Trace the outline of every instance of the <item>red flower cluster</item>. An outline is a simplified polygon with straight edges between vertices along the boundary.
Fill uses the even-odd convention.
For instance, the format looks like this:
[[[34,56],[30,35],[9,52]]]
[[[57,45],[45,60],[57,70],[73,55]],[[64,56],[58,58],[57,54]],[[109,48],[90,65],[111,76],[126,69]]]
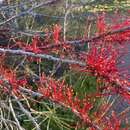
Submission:
[[[118,73],[118,70],[116,65],[117,55],[115,51],[113,50],[112,52],[110,48],[104,48],[106,47],[102,48],[104,47],[97,49],[97,48],[93,46],[89,51],[89,52],[86,56],[86,67],[82,69],[84,70],[82,71],[90,72],[94,74],[95,76],[99,76],[102,77],[100,76],[107,78],[109,80],[111,80],[112,79],[114,75]]]
[[[111,119],[107,120],[106,123],[105,128],[102,130],[120,130],[121,126],[121,120],[117,118],[117,117],[114,111],[113,110],[111,117]],[[122,130],[128,130],[128,125],[126,120],[126,124],[125,128],[122,128]],[[107,126],[107,127],[106,128],[106,126]]]
[[[5,69],[2,67],[1,69],[0,67],[1,71],[1,76],[2,76],[0,80],[0,84],[3,86],[6,86],[7,84],[7,87],[4,87],[4,91],[8,91],[10,89],[13,91],[11,92],[17,93],[19,86],[25,86],[27,82],[26,79],[18,79],[17,80],[16,75],[13,71],[6,69]],[[10,88],[8,88],[8,87],[9,84],[9,87],[12,87]],[[6,80],[6,84],[5,82]]]
[[[39,38],[36,34],[32,39],[32,40],[31,44],[25,46],[27,47],[24,47],[24,50],[31,51],[35,53],[40,53],[41,52],[38,46],[38,44],[40,41],[39,42]]]
[[[101,89],[105,89],[108,90],[110,94],[118,93],[126,99],[130,99],[130,95],[128,89],[128,88],[130,85],[130,83],[125,78],[121,77],[121,73],[119,68],[117,66],[118,53],[113,49],[112,48],[104,47],[97,49],[97,48],[93,46],[90,50],[88,54],[86,56],[86,65],[81,71],[89,73],[101,79],[100,81],[103,82],[105,86]]]
[[[61,29],[60,25],[56,24],[55,24],[53,28],[52,35],[52,36],[54,43],[51,44],[50,42],[53,40],[49,39],[50,38],[49,34],[48,34],[47,35],[45,31],[44,39],[40,38],[40,36],[38,34],[34,35],[30,43],[29,44],[25,42],[17,41],[16,40],[16,44],[10,47],[14,48],[12,47],[18,47],[25,51],[27,51],[32,52],[37,54],[38,53],[42,53],[40,54],[45,53],[43,54],[50,53],[55,53],[60,55],[63,56],[64,54],[63,55],[64,51],[62,50],[66,50],[66,51],[69,55],[70,51],[70,50],[72,46],[68,44],[64,44],[63,40],[62,42],[61,40],[61,45],[59,44],[60,45],[56,44],[59,42],[59,37]],[[41,62],[40,61],[42,60],[39,58],[27,58],[31,61]],[[47,29],[48,33],[49,33],[49,32]]]
[[[128,130],[128,122],[127,118],[119,118],[113,110],[112,113],[108,115],[105,114],[107,113],[104,113],[108,108],[110,104],[105,104],[105,108],[103,104],[102,104],[98,110],[98,112],[97,110],[95,115],[94,113],[94,121],[97,126],[101,126],[99,127],[103,129],[100,130],[120,130],[121,126],[122,128],[122,123],[126,124],[125,125],[124,127],[126,127],[121,129],[122,130]],[[89,130],[97,130],[96,128],[92,127],[90,127]]]
[[[100,41],[102,43],[109,43],[107,42],[112,43],[120,43],[118,44],[124,43],[124,42],[129,40],[130,36],[130,30],[128,29],[127,29],[123,31],[121,30],[130,26],[130,20],[127,19],[120,23],[111,25],[107,25],[105,22],[103,14],[102,16],[98,16],[96,23],[96,27],[97,29],[96,36],[98,33],[99,37],[101,33],[102,37],[96,40],[99,42]],[[114,32],[116,30],[120,30],[116,33],[111,33]],[[108,35],[104,35],[106,34],[108,33]]]
[[[59,34],[61,30],[61,28],[57,23],[55,26],[54,24],[53,31],[53,39],[55,44],[57,44],[59,40]]]
[[[124,43],[124,41],[128,41],[130,37],[130,30],[128,29],[126,29],[126,30],[122,32],[123,31],[119,31],[118,33],[106,36],[105,41],[114,43],[114,42],[118,43],[117,42],[121,44],[122,43]],[[112,31],[122,29],[130,26],[130,20],[126,20],[121,23],[114,25],[113,25],[109,27],[108,26],[109,30],[111,30]]]
[[[50,100],[63,106],[64,107],[71,109],[72,112],[80,118],[84,122],[88,123],[89,122],[90,124],[90,120],[88,116],[88,112],[92,107],[90,103],[88,102],[87,98],[82,99],[82,100],[80,99],[76,96],[74,96],[73,89],[70,87],[65,85],[63,80],[62,82],[59,81],[55,81],[54,79],[48,78],[47,80],[47,78],[42,76],[41,85],[37,85],[39,86],[39,91],[43,96],[43,98],[46,98]]]
[[[103,15],[101,15],[97,17],[96,25],[97,33],[100,34],[104,33],[106,29],[106,27],[105,20]]]

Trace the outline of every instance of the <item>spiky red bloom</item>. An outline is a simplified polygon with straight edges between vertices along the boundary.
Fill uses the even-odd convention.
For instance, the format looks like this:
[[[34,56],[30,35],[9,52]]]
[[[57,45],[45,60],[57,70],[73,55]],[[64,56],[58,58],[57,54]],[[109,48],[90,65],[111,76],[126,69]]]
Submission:
[[[59,40],[59,35],[61,28],[57,23],[55,26],[54,24],[53,31],[53,39],[55,44],[57,44]]]
[[[11,91],[17,93],[19,88],[19,86],[25,86],[27,82],[26,79],[17,79],[16,75],[17,74],[12,71],[13,70],[6,69],[2,67],[1,69],[0,67],[1,71],[1,74],[0,83],[2,86],[6,86],[5,82],[6,80],[6,84],[7,82],[9,84],[11,88],[9,88],[8,89],[8,84],[7,87],[4,87],[5,92],[7,90],[8,91],[10,89],[13,90]]]
[[[41,81],[42,81],[42,85],[39,86],[39,91],[43,96],[43,98],[46,98],[50,100],[63,106],[64,107],[71,109],[72,112],[82,120],[87,123],[91,121],[90,120],[88,116],[88,112],[92,107],[90,103],[88,102],[87,98],[81,99],[83,100],[79,99],[76,95],[75,97],[73,91],[72,87],[70,87],[64,84],[64,81],[60,82],[61,81],[57,81],[53,79],[49,78],[48,79],[44,77]]]
[[[104,111],[100,111],[103,109],[99,109],[97,117],[95,114],[95,118],[98,118],[96,119],[98,120],[95,119],[96,123],[95,124],[102,130],[120,130],[120,129],[124,130],[128,130],[128,120],[126,119],[122,119],[118,117],[114,111],[112,111],[112,113],[107,116],[107,115],[101,113],[103,112],[108,108],[105,108]],[[96,128],[92,127],[90,127],[89,130],[98,130]],[[120,123],[124,122],[125,126],[124,127],[126,128],[123,128],[122,129],[122,124]]]
[[[97,24],[96,22],[97,28],[96,26],[98,35],[102,34],[101,35],[103,36],[98,39],[97,38],[97,42],[101,42],[99,43],[102,44],[110,43],[114,45],[115,43],[115,45],[118,44],[122,44],[122,43],[124,44],[125,42],[130,40],[130,31],[129,29],[128,27],[130,26],[130,20],[127,20],[127,19],[120,23],[111,25],[112,26],[105,24],[104,20],[105,19],[101,17],[100,19],[97,19]],[[118,30],[117,33],[111,33],[115,31]],[[128,28],[123,31],[121,31],[125,28]]]
[[[41,52],[38,46],[39,41],[39,37],[36,35],[34,35],[33,39],[32,37],[32,42],[28,45],[27,45],[24,47],[23,48],[24,50],[31,51],[35,53],[37,53]]]
[[[84,72],[90,72],[96,76],[101,76],[107,78],[108,80],[112,80],[114,75],[117,75],[118,71],[116,64],[117,56],[116,52],[113,50],[112,52],[110,48],[104,48],[106,47],[98,49],[97,48],[93,46],[90,50],[89,52],[86,56],[86,67],[81,70]]]
[[[130,26],[130,20],[128,19],[125,20],[121,22],[117,23],[111,23],[111,25],[108,25],[105,20],[105,14],[101,14],[103,15],[99,15],[97,18],[96,23],[96,35],[100,35],[98,36],[102,35],[101,37],[97,39],[97,43],[104,44],[108,43],[108,42],[112,44],[118,43],[119,44],[123,43],[124,45],[124,42],[130,40],[130,32],[129,28],[122,31],[122,29],[126,28]],[[118,30],[117,33],[111,33],[115,31]]]
[[[104,20],[104,15],[101,15],[97,17],[96,25],[97,33],[100,34],[104,33],[106,29],[105,18]]]
[[[104,130],[120,130],[121,128],[121,119],[119,119],[116,115],[114,111],[112,111],[111,117],[107,118],[106,120],[107,120],[105,125],[103,129]],[[128,130],[128,126],[127,119],[125,123],[125,128],[122,128],[122,130]],[[106,128],[106,126],[107,126],[107,127]]]
[[[103,89],[107,89],[106,90],[111,93],[109,94],[117,93],[124,97],[124,98],[129,99],[130,95],[128,91],[128,88],[130,84],[128,80],[124,79],[126,78],[122,76],[120,70],[117,66],[118,53],[113,49],[109,47],[104,47],[97,49],[97,48],[93,46],[90,50],[89,52],[86,56],[86,66],[81,69],[82,72],[86,72],[92,74],[92,75],[97,77],[101,79],[101,82],[104,82],[104,86],[105,85]]]
[[[130,39],[130,30],[128,29],[124,30],[126,31],[121,31],[123,28],[128,27],[130,26],[130,20],[127,20],[127,19],[121,23],[113,25],[107,28],[110,28],[108,29],[112,31],[117,30],[121,30],[115,34],[109,35],[105,37],[105,42],[118,43],[116,42],[121,43],[119,44],[126,42],[124,41],[129,41]]]

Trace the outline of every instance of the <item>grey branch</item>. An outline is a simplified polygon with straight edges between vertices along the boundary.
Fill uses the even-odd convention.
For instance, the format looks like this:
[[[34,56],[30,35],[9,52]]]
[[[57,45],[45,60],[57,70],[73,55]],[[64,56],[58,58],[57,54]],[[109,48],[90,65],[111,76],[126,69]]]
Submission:
[[[18,127],[19,127],[19,130],[24,130],[26,129],[22,128],[17,118],[14,110],[13,107],[11,99],[9,97],[9,103],[10,109],[14,118],[16,122]]]
[[[0,48],[0,52],[3,53],[9,53],[17,55],[21,55],[33,57],[37,58],[46,59],[54,61],[59,61],[64,63],[75,64],[82,66],[85,66],[85,63],[79,61],[68,59],[63,59],[55,57],[50,55],[44,54],[39,54],[31,52],[29,52],[22,50],[16,50],[8,49]]]
[[[17,97],[13,95],[13,96],[16,100],[16,101],[18,104],[20,108],[23,112],[24,114],[25,112],[25,116],[26,114],[31,121],[32,121],[36,128],[36,130],[41,130],[39,126],[35,120],[32,116],[30,112],[24,108],[22,104],[18,99]]]
[[[45,2],[41,2],[40,4],[36,5],[31,5],[33,6],[25,11],[13,16],[5,21],[0,23],[0,26],[2,26],[2,25],[7,23],[17,18],[25,15],[28,14],[35,9],[36,9],[42,6],[46,6],[54,3],[60,0],[49,0]]]

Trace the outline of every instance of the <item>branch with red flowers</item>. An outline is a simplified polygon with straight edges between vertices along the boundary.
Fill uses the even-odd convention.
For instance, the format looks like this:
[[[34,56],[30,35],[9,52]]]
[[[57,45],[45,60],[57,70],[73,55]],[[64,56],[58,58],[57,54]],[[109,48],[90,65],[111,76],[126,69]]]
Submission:
[[[102,39],[106,39],[105,38],[109,41],[109,39],[112,39],[114,43],[114,40],[121,41],[126,41],[130,40],[129,38],[130,36],[130,26],[126,26],[128,27],[124,27],[119,29],[106,32],[103,33],[98,35],[99,36],[95,36],[88,39],[84,39],[71,41],[65,41],[61,43],[61,42],[56,43],[58,44],[50,44],[42,47],[41,46],[42,50],[56,48],[56,47],[60,47],[67,44],[72,45],[76,45],[84,43],[95,42]],[[34,35],[27,33],[22,33],[24,34],[30,36],[28,35],[32,36]],[[116,38],[120,37],[119,36],[123,37],[121,40]],[[116,36],[119,35],[118,37]],[[123,33],[125,34],[122,34]]]
[[[74,41],[65,41],[66,44],[74,44],[75,45],[75,44],[85,43],[85,42],[88,43],[88,42],[93,42],[100,39],[103,38],[109,35],[118,34],[118,33],[121,33],[126,31],[130,31],[130,26],[124,27],[124,28],[121,28],[116,30],[109,31],[104,33],[97,36],[94,36],[95,37],[89,38],[89,39],[74,40]],[[57,45],[52,45],[53,46],[55,47],[56,46],[62,45],[59,43],[59,45],[58,44]],[[51,45],[50,46],[51,46]]]
[[[1,75],[3,76],[0,76],[0,84],[5,88],[3,89],[7,89],[6,92],[10,92],[9,91],[13,94],[11,94],[16,100],[16,101],[20,107],[20,108],[28,117],[33,122],[37,129],[37,130],[41,130],[40,129],[36,122],[29,112],[25,109],[21,103],[15,95],[15,93],[23,93],[29,95],[33,97],[37,97],[41,99],[46,99],[52,102],[62,106],[63,107],[70,109],[81,121],[83,121],[86,126],[91,128],[92,127],[96,129],[96,130],[100,130],[100,128],[90,120],[88,116],[88,112],[92,107],[90,103],[88,102],[86,98],[82,99],[82,100],[80,99],[76,96],[74,96],[72,88],[65,85],[63,80],[62,82],[61,82],[53,80],[54,79],[44,77],[40,77],[40,85],[38,82],[38,92],[35,92],[31,90],[18,85],[18,83],[16,88],[15,86],[15,90],[13,89],[10,91],[11,88],[14,88],[15,82],[18,80],[14,77],[9,77],[9,80],[2,77],[5,75]],[[43,85],[44,83],[47,85],[46,87]],[[11,80],[12,78],[14,79],[12,80]],[[67,97],[69,98],[66,98]]]
[[[89,39],[85,39],[72,41],[68,41],[65,43],[72,44],[78,44],[86,42],[86,43],[89,42],[94,42],[94,41],[99,39],[102,38],[107,37],[105,36],[116,34],[121,33],[125,31],[130,31],[130,26],[129,26],[119,29],[106,32],[97,36],[95,36]]]
[[[97,51],[97,49],[96,48],[92,48],[92,51],[87,55],[86,56],[86,63],[84,62],[77,61],[69,59],[64,59],[55,57],[51,55],[44,54],[40,54],[31,52],[27,52],[23,50],[18,50],[6,49],[0,48],[0,52],[3,53],[9,53],[17,55],[21,55],[29,57],[37,58],[46,59],[54,61],[59,61],[65,63],[71,64],[75,64],[83,67],[82,71],[87,71],[93,73],[93,70],[96,72],[94,73],[99,75],[94,75],[98,77],[99,76],[110,82],[112,83],[110,84],[114,84],[120,87],[111,87],[111,89],[115,94],[116,90],[115,88],[119,88],[118,92],[123,96],[128,99],[128,98],[130,95],[128,94],[129,88],[126,86],[130,83],[126,80],[120,79],[117,69],[115,64],[116,64],[116,58],[114,54],[107,58],[102,59],[99,60],[99,59],[102,55],[103,52],[99,52],[99,54],[93,51]],[[103,65],[104,63],[104,67],[103,69]],[[97,56],[98,58],[98,59],[96,58]],[[103,61],[101,62],[100,60],[101,60]],[[112,77],[115,76],[114,78]],[[125,86],[124,88],[122,87]],[[105,51],[104,52],[105,54]],[[95,58],[97,59],[94,59]]]
[[[22,87],[22,86],[26,85],[26,83],[22,81],[18,81],[12,71],[11,74],[4,72],[6,73],[2,73],[2,69],[1,71],[1,75],[3,75],[0,77],[1,81],[0,84],[8,89],[5,91],[9,92],[8,91],[12,93],[13,95],[13,92],[18,93],[23,93],[29,95],[30,95],[33,97],[37,97],[41,99],[45,99],[50,100],[50,101],[60,105],[66,108],[72,109],[71,110],[72,112],[84,122],[87,126],[91,128],[91,127],[95,129],[93,130],[100,130],[100,128],[89,119],[88,115],[87,115],[89,110],[91,109],[91,105],[90,104],[85,97],[83,100],[77,98],[79,97],[75,96],[74,96],[72,88],[65,85],[64,82],[55,81],[54,79],[44,77],[44,76],[39,77],[39,81],[37,83],[38,89],[39,87],[38,91],[35,92],[29,89]],[[26,113],[29,118],[30,118],[30,116],[28,112],[20,106],[21,109]],[[32,120],[35,125],[36,125],[34,120]],[[3,78],[4,75],[4,78],[8,78],[6,80],[4,79]],[[20,105],[18,99],[17,102]],[[12,88],[12,90],[10,91],[10,88]],[[4,68],[3,71],[5,71]],[[3,81],[5,82],[2,82]]]
[[[130,26],[126,26],[128,27],[124,27],[119,29],[106,32],[102,34],[100,34],[97,36],[92,37],[88,39],[75,40],[69,41],[65,41],[65,43],[62,43],[52,44],[42,47],[42,49],[54,48],[55,47],[62,46],[64,44],[68,44],[75,45],[83,43],[87,42],[85,43],[91,42],[95,42],[93,41],[98,40],[107,36],[113,35],[116,34],[122,33],[126,31],[126,32],[129,31],[130,31]],[[31,37],[35,35],[33,34],[28,32],[24,32],[18,31],[18,33],[29,36],[31,36]]]

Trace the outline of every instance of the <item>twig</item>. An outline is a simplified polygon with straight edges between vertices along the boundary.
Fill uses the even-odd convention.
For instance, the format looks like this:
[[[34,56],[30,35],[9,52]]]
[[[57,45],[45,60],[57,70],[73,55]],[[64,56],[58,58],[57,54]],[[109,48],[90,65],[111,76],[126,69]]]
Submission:
[[[41,130],[39,126],[35,120],[32,116],[30,112],[26,110],[18,99],[14,94],[13,96],[16,100],[16,101],[18,104],[20,108],[28,117],[33,123],[35,125],[36,129],[37,130]]]
[[[87,42],[92,42],[101,38],[103,38],[109,35],[112,35],[117,33],[121,33],[127,30],[130,30],[130,26],[129,26],[119,29],[111,31],[106,32],[97,36],[91,37],[93,38],[85,39],[78,40],[72,41],[68,41],[65,43],[72,44],[79,44],[84,42],[89,43]]]
[[[66,0],[65,14],[64,19],[64,26],[63,31],[64,41],[66,41],[66,37],[67,27],[68,22],[67,24],[67,18],[70,12],[71,8],[71,7],[72,6],[68,7],[69,2],[68,4],[68,0]]]
[[[46,6],[54,3],[60,0],[49,0],[46,2],[41,2],[40,4],[33,6],[32,4],[32,8],[29,9],[14,16],[13,16],[5,21],[0,23],[0,26],[2,26],[2,25],[7,23],[17,18],[25,15],[28,14],[35,9],[36,9],[42,6]]]
[[[43,97],[44,98],[43,95],[37,92],[35,92],[31,90],[28,90],[28,89],[22,87],[19,87],[19,89],[22,92],[30,95],[30,96],[32,96],[32,97],[39,97],[39,98]],[[73,110],[74,114],[81,119],[83,118],[80,116],[80,113],[76,109]],[[96,124],[94,124],[94,122],[89,122],[90,125],[97,129],[96,130],[100,130],[100,128]],[[66,106],[62,102],[59,102],[58,104],[62,106],[70,109],[70,107],[69,106]],[[55,101],[53,101],[53,100],[49,99],[48,100],[52,101],[52,102],[55,102]],[[57,103],[57,102],[56,102]]]
[[[18,127],[18,124],[15,122],[11,120],[3,118],[0,118],[1,121],[6,122],[9,124],[13,124],[13,125]],[[1,127],[0,126],[0,128],[1,128]]]
[[[44,54],[39,54],[31,52],[27,52],[22,50],[18,50],[6,49],[0,48],[0,52],[3,53],[9,53],[17,55],[21,55],[33,57],[44,59],[46,59],[54,61],[59,61],[65,63],[73,64],[77,64],[81,66],[85,66],[85,63],[83,63],[79,61],[72,60],[68,59],[63,59],[55,57],[50,55]]]
[[[82,43],[86,43],[86,44],[100,39],[110,35],[113,35],[117,33],[121,33],[125,31],[130,30],[130,26],[129,26],[119,29],[111,31],[109,31],[105,33],[101,34],[97,36],[92,37],[88,39],[84,39],[69,41],[65,41],[66,44],[74,45],[78,45]],[[65,44],[63,43],[59,43],[57,44],[52,44],[45,46],[42,47],[42,49],[47,49],[57,47],[59,47]]]
[[[9,101],[10,109],[15,120],[19,129],[20,130],[24,130],[26,129],[22,128],[17,118],[13,108],[12,103],[9,97]]]

